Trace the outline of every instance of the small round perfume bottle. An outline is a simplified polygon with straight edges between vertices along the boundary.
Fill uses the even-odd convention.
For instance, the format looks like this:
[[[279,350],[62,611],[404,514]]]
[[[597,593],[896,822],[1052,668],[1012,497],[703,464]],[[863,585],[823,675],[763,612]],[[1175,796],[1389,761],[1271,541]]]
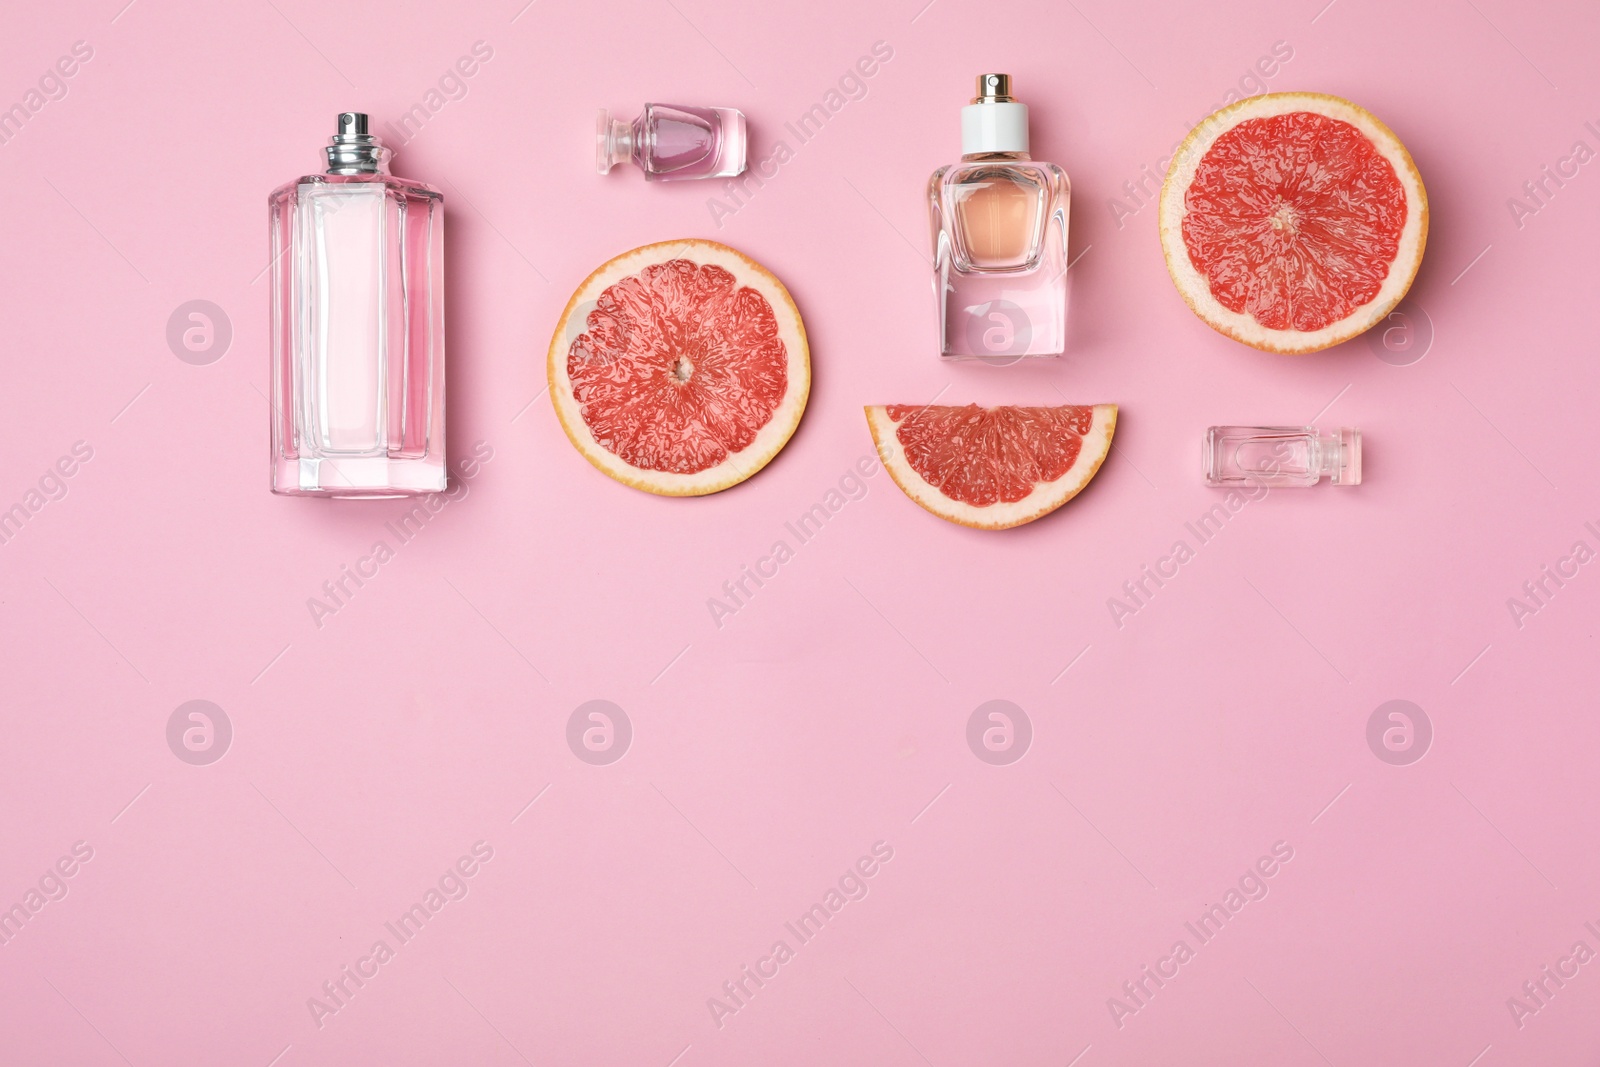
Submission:
[[[747,136],[745,115],[737,109],[697,107],[647,103],[639,116],[630,122],[613,117],[607,109],[600,109],[597,122],[597,170],[606,175],[618,162],[631,161],[643,171],[647,180],[680,180],[737,176],[746,166]]]
[[[1362,482],[1362,447],[1360,430],[1343,426],[1334,434],[1323,436],[1313,427],[1265,427],[1213,426],[1208,429],[1202,446],[1203,472],[1207,486],[1224,487],[1247,486],[1286,487],[1313,486],[1327,476],[1333,485],[1350,486]]]

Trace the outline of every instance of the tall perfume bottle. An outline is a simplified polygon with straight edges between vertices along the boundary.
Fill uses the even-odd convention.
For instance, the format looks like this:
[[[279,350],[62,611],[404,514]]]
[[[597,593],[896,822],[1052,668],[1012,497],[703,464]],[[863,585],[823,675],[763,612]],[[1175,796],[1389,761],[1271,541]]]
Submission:
[[[272,286],[272,488],[275,493],[335,497],[389,497],[441,491],[446,488],[442,195],[435,187],[389,174],[390,150],[369,132],[366,114],[344,113],[326,150],[327,173],[301,177],[275,190],[269,198]]]
[[[934,257],[933,268],[943,357],[1011,362],[1022,357],[1058,356],[1063,352],[1066,332],[1067,248],[1070,183],[1066,174],[1054,164],[1030,159],[1028,109],[1012,97],[1009,74],[984,74],[977,78],[978,95],[961,111],[962,161],[933,172],[928,188]]]
[[[1333,485],[1359,485],[1362,477],[1362,450],[1360,430],[1341,427],[1336,434],[1322,435],[1313,427],[1264,427],[1212,426],[1207,431],[1201,454],[1206,485],[1220,487],[1250,486],[1303,487],[1315,485],[1326,476]]]
[[[665,181],[736,176],[745,170],[747,146],[746,118],[739,109],[711,108],[647,103],[639,116],[630,122],[614,118],[609,111],[601,108],[597,122],[597,167],[599,174],[606,174],[617,164],[629,160],[643,170],[646,180]]]

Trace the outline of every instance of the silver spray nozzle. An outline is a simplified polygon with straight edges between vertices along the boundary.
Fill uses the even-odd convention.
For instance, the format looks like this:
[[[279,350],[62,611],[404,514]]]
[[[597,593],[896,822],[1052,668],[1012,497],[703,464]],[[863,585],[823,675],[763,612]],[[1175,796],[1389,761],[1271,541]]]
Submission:
[[[339,113],[337,120],[337,131],[325,150],[328,161],[328,174],[386,173],[388,160],[392,153],[377,137],[369,133],[368,115],[362,113]]]

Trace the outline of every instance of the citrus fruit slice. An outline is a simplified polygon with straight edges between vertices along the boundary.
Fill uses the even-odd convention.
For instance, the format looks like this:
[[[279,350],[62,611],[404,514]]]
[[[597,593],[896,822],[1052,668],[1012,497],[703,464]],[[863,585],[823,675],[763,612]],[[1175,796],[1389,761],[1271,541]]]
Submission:
[[[1223,108],[1195,127],[1174,156],[1160,195],[1159,225],[1167,266],[1177,289],[1195,313],[1217,331],[1258,349],[1286,353],[1310,353],[1348,340],[1386,318],[1410,286],[1422,258],[1428,227],[1428,206],[1422,180],[1407,150],[1389,129],[1367,111],[1341,98],[1313,92],[1260,94]]]
[[[981,529],[1005,529],[1033,521],[1068,502],[1094,477],[1109,451],[1117,417],[1116,405],[1023,407],[1009,406],[986,408],[974,404],[962,406],[871,405],[864,410],[881,459],[896,484],[917,504],[948,521]]]
[[[791,437],[804,411],[810,384],[809,350],[800,316],[785,287],[767,270],[734,249],[716,242],[690,239],[646,245],[612,259],[593,272],[571,297],[556,327],[547,356],[550,393],[560,424],[576,448],[595,466],[619,482],[656,494],[680,496],[711,494],[741,482],[765,466]]]

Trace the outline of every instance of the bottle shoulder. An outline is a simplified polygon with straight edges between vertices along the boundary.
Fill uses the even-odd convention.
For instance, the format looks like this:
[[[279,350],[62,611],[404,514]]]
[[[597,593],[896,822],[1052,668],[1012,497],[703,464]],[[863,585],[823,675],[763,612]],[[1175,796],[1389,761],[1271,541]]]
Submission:
[[[1057,164],[1050,162],[1044,162],[1039,165],[1048,174],[1058,183],[1064,186],[1070,187],[1070,179],[1064,169]]]
[[[409,198],[425,199],[443,202],[443,193],[438,188],[423,182],[387,174],[340,175],[320,173],[302,176],[279,187],[269,195],[269,202],[276,203],[302,196],[344,190],[354,186],[370,186]]]
[[[948,184],[956,184],[973,180],[990,181],[1008,176],[1027,181],[1069,184],[1069,179],[1063,168],[1049,161],[1025,159],[1003,159],[966,159],[940,168],[934,172],[933,179]]]
[[[1070,182],[1063,168],[1047,161],[997,158],[993,159],[965,159],[938,169],[932,175],[928,188],[929,195],[935,202],[946,200],[960,201],[980,188],[991,189],[1008,186],[1021,190],[1030,190],[1052,203],[1065,202],[1072,195]]]
[[[389,187],[419,196],[442,200],[443,192],[438,188],[428,183],[418,180],[382,174],[382,178]]]

